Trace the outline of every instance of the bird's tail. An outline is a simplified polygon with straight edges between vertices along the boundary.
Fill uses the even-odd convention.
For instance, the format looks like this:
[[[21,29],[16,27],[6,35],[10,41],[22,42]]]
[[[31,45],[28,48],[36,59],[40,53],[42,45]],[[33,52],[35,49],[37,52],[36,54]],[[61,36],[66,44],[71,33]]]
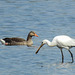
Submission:
[[[0,39],[0,42],[3,44],[5,44],[5,41],[2,39]]]

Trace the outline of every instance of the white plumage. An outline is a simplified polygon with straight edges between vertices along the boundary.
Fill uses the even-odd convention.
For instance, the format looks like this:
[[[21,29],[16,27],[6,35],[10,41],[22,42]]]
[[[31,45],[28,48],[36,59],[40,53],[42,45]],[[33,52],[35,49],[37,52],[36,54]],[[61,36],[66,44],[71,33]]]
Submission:
[[[72,59],[72,62],[74,62],[73,58],[73,54],[71,53],[70,48],[75,47],[75,39],[73,39],[70,37],[65,35],[62,35],[54,37],[54,38],[51,43],[48,39],[47,41],[47,39],[43,40],[41,45],[36,52],[36,54],[37,54],[41,47],[45,44],[46,44],[51,47],[56,46],[59,48],[60,48],[62,56],[62,64],[64,62],[64,58],[62,50],[64,48],[68,50],[71,55]]]

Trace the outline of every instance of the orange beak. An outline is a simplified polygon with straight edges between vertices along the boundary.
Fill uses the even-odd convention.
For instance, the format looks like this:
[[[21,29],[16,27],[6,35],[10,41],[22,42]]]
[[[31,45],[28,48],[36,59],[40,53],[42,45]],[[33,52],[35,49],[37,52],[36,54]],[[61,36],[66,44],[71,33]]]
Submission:
[[[36,33],[34,36],[38,37],[38,35]]]

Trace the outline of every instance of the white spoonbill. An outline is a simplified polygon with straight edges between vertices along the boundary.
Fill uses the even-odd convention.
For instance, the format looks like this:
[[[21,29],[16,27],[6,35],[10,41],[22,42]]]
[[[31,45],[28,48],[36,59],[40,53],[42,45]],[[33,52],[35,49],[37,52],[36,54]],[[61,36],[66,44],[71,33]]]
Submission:
[[[50,41],[46,39],[42,41],[42,43],[36,52],[36,54],[37,54],[41,47],[45,44],[46,44],[51,47],[57,46],[60,50],[62,55],[62,64],[64,61],[64,57],[62,49],[64,48],[68,50],[71,55],[72,59],[72,64],[74,62],[73,55],[70,50],[70,48],[75,47],[75,39],[72,38],[68,36],[64,35],[60,35],[55,37],[54,38],[51,43]]]

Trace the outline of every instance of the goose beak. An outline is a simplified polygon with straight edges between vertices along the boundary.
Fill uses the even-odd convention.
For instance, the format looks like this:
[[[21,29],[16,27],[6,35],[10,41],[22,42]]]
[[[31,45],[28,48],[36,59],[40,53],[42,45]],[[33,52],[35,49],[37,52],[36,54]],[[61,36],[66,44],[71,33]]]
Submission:
[[[41,44],[37,51],[34,53],[37,54],[40,49],[44,44]]]
[[[34,36],[38,37],[38,35],[36,33]]]

